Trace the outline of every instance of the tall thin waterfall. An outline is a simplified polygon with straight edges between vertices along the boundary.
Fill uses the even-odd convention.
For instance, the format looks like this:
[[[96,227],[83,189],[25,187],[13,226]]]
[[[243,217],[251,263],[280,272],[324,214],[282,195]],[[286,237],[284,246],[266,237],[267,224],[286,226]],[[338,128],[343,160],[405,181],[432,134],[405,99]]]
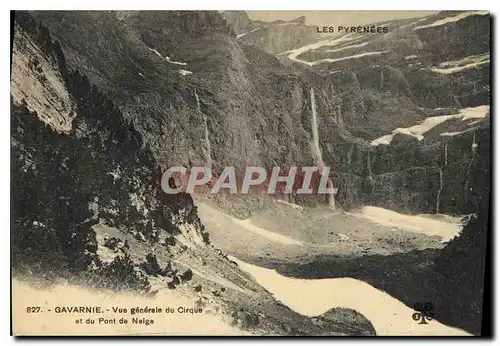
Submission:
[[[311,128],[312,126],[313,144],[312,142],[313,148],[313,152],[316,158],[317,164],[323,166],[323,161],[321,152],[319,144],[319,138],[317,120],[317,114],[316,109],[314,91],[312,87],[310,91],[311,103],[312,117],[312,121]]]
[[[436,214],[438,214],[440,210],[440,198],[443,187],[443,172],[441,167],[439,167],[439,178],[440,182],[439,189],[437,193],[436,202]]]
[[[478,145],[476,139],[476,130],[475,132],[474,130],[473,135],[472,152],[475,157],[475,155]]]
[[[466,200],[470,189],[469,188],[469,178],[472,165],[473,161],[474,161],[477,150],[478,145],[476,141],[476,131],[474,131],[473,134],[473,138],[471,148],[471,158],[470,160],[467,168],[466,179],[464,187],[465,196]]]
[[[324,169],[324,163],[322,157],[321,150],[319,144],[319,139],[317,119],[317,114],[316,109],[314,91],[312,87],[310,90],[311,105],[312,115],[311,124],[313,139],[312,147],[313,155],[315,156],[317,165],[319,169],[320,173],[322,173]],[[335,198],[334,196],[335,192],[331,192],[328,197],[328,203],[331,209],[335,209]],[[327,187],[333,189],[333,183],[329,177]]]
[[[368,178],[370,182],[371,190],[372,195],[374,192],[374,188],[375,188],[373,176],[372,172],[371,161],[371,155],[369,151],[368,154],[367,160],[368,172]]]
[[[211,149],[209,138],[209,135],[207,123],[207,118],[205,114],[203,114],[204,124],[205,147],[205,152],[207,164],[208,168],[212,166]]]
[[[442,167],[439,167],[439,177],[440,183],[436,199],[436,206],[435,211],[437,215],[440,211],[440,198],[443,187],[443,172]],[[447,166],[448,162],[448,145],[446,142],[444,149],[444,166]]]
[[[448,162],[448,145],[446,142],[444,149],[444,165],[447,166]]]
[[[197,102],[197,106],[199,114],[201,114],[203,118],[204,128],[204,142],[205,146],[203,149],[205,156],[206,163],[207,167],[211,167],[212,163],[211,153],[211,149],[210,145],[208,128],[207,123],[207,118],[205,114],[201,111],[200,103],[198,94],[197,93],[195,89],[195,97]]]

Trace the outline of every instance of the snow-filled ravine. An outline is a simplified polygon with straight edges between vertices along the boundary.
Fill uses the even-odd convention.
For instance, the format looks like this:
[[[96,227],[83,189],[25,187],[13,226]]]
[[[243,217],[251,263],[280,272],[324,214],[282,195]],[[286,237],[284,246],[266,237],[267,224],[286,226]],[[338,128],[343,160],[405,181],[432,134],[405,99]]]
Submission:
[[[397,128],[391,132],[393,133],[374,139],[370,145],[377,146],[381,144],[386,145],[390,145],[393,139],[396,134],[403,134],[414,137],[420,141],[424,138],[424,134],[445,121],[453,119],[459,119],[463,121],[474,119],[480,119],[486,117],[489,112],[489,105],[481,105],[481,106],[465,108],[460,110],[456,114],[436,116],[429,117],[419,124],[405,128]]]
[[[250,274],[257,282],[277,299],[294,311],[303,315],[312,317],[321,315],[333,308],[347,308],[352,309],[362,314],[372,323],[377,335],[400,336],[420,335],[425,336],[467,336],[471,334],[459,329],[445,325],[435,320],[428,321],[427,324],[420,324],[411,317],[416,311],[391,296],[385,292],[377,289],[365,282],[351,278],[301,279],[286,277],[273,270],[246,263],[230,256],[239,266],[242,270]]]

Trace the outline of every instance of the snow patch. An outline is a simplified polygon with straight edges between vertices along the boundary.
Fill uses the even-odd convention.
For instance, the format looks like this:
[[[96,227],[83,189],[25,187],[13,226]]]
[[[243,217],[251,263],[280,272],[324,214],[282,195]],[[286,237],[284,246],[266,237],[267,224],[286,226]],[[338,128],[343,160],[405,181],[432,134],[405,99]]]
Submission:
[[[332,40],[333,39],[322,40],[312,44],[305,46],[292,50],[281,53],[279,54],[286,54],[289,59],[293,61],[305,64],[312,67],[315,63],[299,59],[298,56],[308,51],[317,49],[323,46],[332,46],[340,44],[345,42],[349,42],[354,40],[357,38],[352,34],[346,34],[348,35],[343,35]]]
[[[490,63],[490,54],[481,54],[477,55],[469,56],[460,60],[450,61],[442,63],[436,67],[430,68],[431,71],[444,74],[449,74],[461,71],[467,69],[476,68],[483,65]]]
[[[436,116],[427,118],[420,124],[405,128],[397,128],[391,134],[380,137],[372,141],[370,145],[377,146],[381,144],[386,145],[390,144],[396,134],[403,134],[417,138],[420,142],[424,138],[424,134],[436,126],[450,119],[460,119],[463,121],[471,119],[482,118],[486,117],[489,111],[489,105],[481,105],[483,106],[471,107],[459,110],[459,113],[448,115]]]
[[[168,56],[163,57],[157,50],[152,48],[148,47],[149,50],[153,52],[159,57],[169,63],[178,65],[187,66],[187,63],[183,62],[182,62],[171,60],[172,59]]]
[[[473,126],[481,122],[481,120],[477,120],[475,121],[474,121],[468,124],[469,126]]]
[[[376,139],[371,142],[371,145],[376,146],[381,145],[379,144],[388,145],[391,143],[395,133],[393,134],[387,135],[380,137]],[[398,130],[397,128],[395,131]]]
[[[162,55],[155,49],[151,48],[148,47],[149,50],[153,52],[158,56],[163,59]]]
[[[377,335],[403,336],[416,335],[423,335],[427,336],[436,335],[442,336],[447,335],[471,335],[460,329],[447,326],[433,319],[424,328],[413,320],[412,316],[415,311],[385,292],[377,289],[364,281],[348,278],[308,279],[301,279],[286,277],[273,270],[246,263],[232,256],[227,257],[236,262],[240,269],[252,275],[257,282],[277,299],[294,311],[305,316],[319,316],[333,308],[346,308],[355,310],[367,318],[373,326]]]
[[[181,69],[177,71],[179,72],[179,73],[184,76],[193,74],[193,72],[192,71],[184,70]]]
[[[430,17],[428,16],[424,16],[426,17],[421,18],[416,21],[410,23],[399,27],[399,29],[402,29],[413,25],[419,22],[420,22],[425,20]]]
[[[371,42],[365,42],[363,43],[352,45],[345,46],[337,49],[327,50],[325,51],[328,52],[335,52],[342,51],[348,49],[362,47],[367,45]]]
[[[467,17],[474,15],[489,15],[489,11],[469,11],[467,12],[463,12],[456,16],[444,18],[430,24],[416,27],[415,26],[414,30],[417,30],[425,28],[440,26],[449,23],[456,22]]]
[[[445,132],[440,134],[440,136],[449,137],[455,136],[461,134],[465,132],[466,131],[462,131],[460,132]]]
[[[480,119],[484,118],[488,115],[489,111],[489,105],[484,105],[480,106],[467,108],[461,110],[460,113],[462,116],[462,120],[476,119]]]
[[[353,59],[357,59],[365,56],[378,55],[387,53],[390,51],[379,51],[377,52],[368,52],[349,56],[338,58],[332,59],[328,58],[324,59],[317,60],[319,61],[310,62],[310,66],[313,66],[321,63],[328,62],[335,62]]]
[[[242,33],[243,34],[238,34],[236,38],[238,39],[252,33],[262,29],[263,28],[268,26],[263,26],[265,27],[258,27],[248,32]]]
[[[298,25],[300,23],[296,22],[286,22],[288,23],[283,23],[277,24],[280,26],[294,25]]]
[[[446,218],[436,219],[434,214],[430,215],[423,214],[419,215],[407,215],[383,208],[370,206],[362,207],[361,212],[349,214],[366,219],[384,226],[395,227],[395,230],[406,230],[421,233],[430,236],[437,236],[441,237],[443,242],[446,242],[459,235],[463,227],[459,217],[454,218],[450,216]]]
[[[305,245],[300,241],[296,240],[289,237],[278,234],[259,227],[255,225],[253,225],[249,219],[242,220],[233,218],[233,222],[238,225],[241,226],[247,230],[265,237],[276,242],[286,245],[298,245],[300,246]]]
[[[182,65],[183,66],[187,66],[187,63],[183,62],[175,61],[171,60],[169,56],[167,56],[166,55],[165,60],[168,62],[172,64]]]
[[[233,229],[238,229],[244,231],[248,231],[266,238],[274,242],[286,245],[296,245],[303,246],[304,243],[286,236],[272,232],[252,224],[250,219],[241,220],[226,214],[219,210],[204,203],[197,203],[199,214],[204,223],[211,223],[220,228],[223,225],[229,225]]]

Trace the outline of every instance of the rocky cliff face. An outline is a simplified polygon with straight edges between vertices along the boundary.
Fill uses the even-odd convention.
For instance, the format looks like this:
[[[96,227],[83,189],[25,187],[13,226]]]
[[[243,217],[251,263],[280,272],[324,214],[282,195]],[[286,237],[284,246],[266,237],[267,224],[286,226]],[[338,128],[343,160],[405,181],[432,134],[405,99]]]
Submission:
[[[118,265],[129,266],[130,278],[121,278],[136,288],[148,289],[149,283],[124,257],[116,256],[118,262],[104,263],[98,255],[98,244],[93,226],[102,222],[115,227],[124,227],[145,241],[158,240],[180,232],[183,224],[189,224],[202,242],[209,239],[204,235],[192,201],[179,204],[179,200],[163,198],[159,185],[153,182],[154,158],[150,151],[144,148],[142,137],[125,118],[113,102],[97,90],[88,80],[77,71],[70,72],[66,67],[66,61],[58,43],[53,41],[47,29],[33,21],[29,15],[17,14],[14,41],[12,75],[12,159],[13,193],[16,197],[12,209],[13,231],[13,263],[16,270],[39,270],[41,274],[61,275],[69,272],[84,276],[96,273],[115,273],[110,268]]]
[[[94,42],[99,49],[84,45],[78,52],[60,44],[43,24],[26,13],[16,13],[11,88],[12,195],[12,270],[16,276],[45,279],[49,282],[63,280],[88,286],[121,290],[131,290],[153,296],[161,289],[174,289],[196,300],[196,307],[217,311],[238,328],[265,335],[359,335],[374,334],[373,328],[365,318],[345,309],[332,310],[320,318],[308,318],[292,311],[278,302],[222,252],[211,245],[207,234],[197,215],[197,210],[190,195],[183,193],[169,197],[161,191],[159,183],[161,159],[178,152],[178,160],[198,156],[198,145],[186,153],[176,146],[171,151],[165,143],[155,144],[154,140],[161,122],[154,110],[179,98],[178,106],[193,113],[185,120],[196,122],[196,96],[187,93],[186,101],[180,97],[185,90],[196,91],[190,83],[169,85],[168,81],[183,77],[163,59],[159,63],[158,55],[143,45],[136,56],[137,47],[125,45],[119,40],[107,46],[105,40]],[[138,91],[131,84],[115,85],[113,81],[137,72],[153,78],[158,71],[163,71],[163,83],[155,94],[152,82],[138,83],[145,88]],[[113,58],[99,60],[98,55],[116,48],[133,55],[122,55],[119,61],[132,69],[123,71],[116,66],[105,67]],[[93,14],[87,24],[119,28],[121,24],[108,13]],[[180,126],[181,113],[176,119],[164,119],[170,125]],[[76,14],[58,13],[55,17],[64,21]],[[160,98],[166,86],[170,87],[170,97]],[[179,138],[187,142],[186,133],[179,128]],[[144,53],[149,62],[138,63],[143,57]],[[175,114],[172,107],[166,109],[169,115]]]
[[[305,24],[305,17],[300,17],[290,21],[282,21],[280,20],[272,22],[253,21],[249,20],[247,15],[237,11],[226,11],[222,14],[226,20],[234,29],[237,34],[236,37],[240,44],[256,46],[269,53],[274,54],[282,53],[291,49],[298,48],[317,41],[318,37],[328,37],[328,35],[318,34],[316,27]]]
[[[308,165],[314,162],[310,149],[311,133],[310,89],[315,88],[320,141],[326,164],[332,166],[333,179],[339,189],[338,200],[346,208],[368,203],[411,212],[431,212],[436,210],[437,194],[444,199],[441,205],[454,213],[465,213],[467,201],[462,190],[448,185],[452,166],[461,167],[458,180],[464,186],[470,161],[473,130],[454,137],[435,136],[434,140],[413,140],[411,136],[398,133],[390,145],[373,146],[369,142],[396,129],[415,126],[430,116],[489,103],[488,57],[476,58],[489,52],[489,46],[483,44],[490,18],[482,14],[443,13],[418,20],[388,22],[389,32],[383,35],[363,34],[336,37],[324,44],[277,57],[263,52],[253,40],[246,42],[241,35],[244,26],[257,24],[247,21],[242,14],[207,12],[142,12],[131,14],[121,21],[104,12],[80,13],[40,12],[33,14],[49,28],[62,44],[69,66],[80,69],[115,101],[125,116],[144,137],[153,154],[164,166],[202,164],[205,159],[202,142],[204,137],[203,115],[207,116],[208,138],[211,144],[211,156],[215,166],[261,164],[267,167],[292,163]],[[437,53],[431,36],[453,37],[454,43]],[[287,23],[269,23],[269,27],[302,28],[304,23],[298,20]],[[450,141],[448,166],[443,165],[443,149]],[[472,20],[479,29],[465,32],[461,28]],[[453,34],[445,34],[439,21],[448,21]],[[295,32],[281,32],[280,37],[305,37]],[[469,46],[459,49],[454,46],[466,38]],[[87,35],[98,35],[91,40],[81,39]],[[479,129],[477,122],[470,129]],[[199,109],[195,94],[199,97]]]

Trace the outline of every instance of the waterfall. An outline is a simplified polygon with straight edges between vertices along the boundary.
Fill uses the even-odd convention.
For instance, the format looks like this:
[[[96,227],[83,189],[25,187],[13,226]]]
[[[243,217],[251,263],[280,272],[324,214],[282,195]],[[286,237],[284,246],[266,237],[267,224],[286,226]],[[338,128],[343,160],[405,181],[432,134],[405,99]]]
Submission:
[[[313,139],[312,147],[313,155],[316,159],[316,162],[319,169],[320,174],[324,171],[324,164],[319,144],[319,139],[317,119],[317,114],[316,109],[314,92],[313,88],[310,89],[311,107],[312,115],[311,124]],[[328,195],[328,204],[330,208],[335,209],[335,200],[334,196],[336,189],[333,188],[333,184],[330,178],[328,180],[327,186],[329,189],[333,189],[333,192]]]
[[[447,166],[448,162],[448,145],[446,142],[444,150],[444,165]]]
[[[311,129],[312,127],[313,143],[313,152],[317,162],[318,166],[323,164],[322,156],[319,144],[319,137],[318,133],[317,116],[316,109],[314,91],[312,87],[310,93],[311,100],[312,120]]]
[[[370,182],[371,189],[371,193],[373,196],[375,186],[372,174],[371,159],[371,154],[372,153],[368,152],[367,162],[368,172],[368,178]]]
[[[204,142],[205,146],[203,149],[205,156],[206,163],[207,167],[212,167],[211,149],[210,145],[208,128],[207,123],[207,117],[201,110],[200,104],[199,97],[195,89],[195,96],[197,104],[198,113],[202,115],[203,116],[204,130]]]
[[[439,178],[440,182],[439,189],[437,193],[436,202],[436,214],[440,213],[439,212],[440,202],[440,198],[443,187],[443,172],[441,166],[439,169]]]
[[[469,178],[472,164],[475,158],[476,153],[478,145],[476,141],[476,131],[473,131],[473,136],[471,148],[471,158],[470,160],[467,168],[466,179],[464,187],[464,199],[466,200],[468,195],[469,187],[468,188],[469,182]]]
[[[442,167],[439,167],[439,177],[440,183],[439,187],[438,192],[437,192],[435,213],[439,215],[440,209],[440,198],[443,187],[443,172]],[[444,166],[447,166],[448,162],[448,143],[446,143],[444,149]]]
[[[476,131],[474,131],[473,134],[472,152],[472,155],[475,156],[476,150],[478,146],[477,142],[476,141]]]
[[[204,124],[205,145],[205,152],[207,164],[208,167],[211,167],[212,165],[211,150],[209,138],[209,134],[207,124],[207,118],[205,114],[203,114]]]

